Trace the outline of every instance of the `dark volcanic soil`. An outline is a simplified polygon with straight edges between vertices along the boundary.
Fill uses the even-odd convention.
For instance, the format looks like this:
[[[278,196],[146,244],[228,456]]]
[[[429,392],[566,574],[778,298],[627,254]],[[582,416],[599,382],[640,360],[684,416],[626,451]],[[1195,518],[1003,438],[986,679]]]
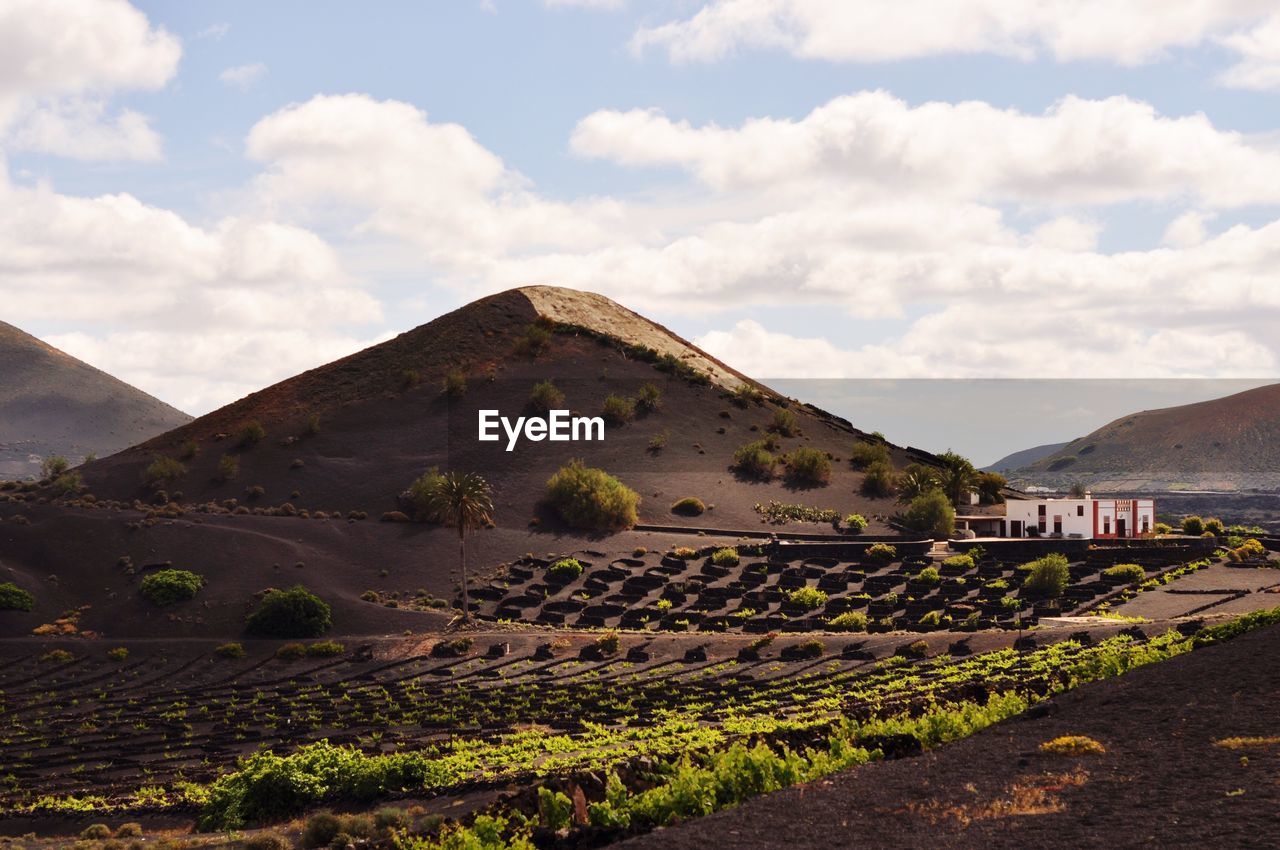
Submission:
[[[971,738],[918,757],[869,765],[824,781],[772,794],[744,806],[617,845],[628,848],[837,848],[1274,848],[1280,841],[1280,745],[1231,750],[1212,743],[1233,736],[1280,736],[1280,714],[1276,708],[1280,669],[1273,661],[1280,652],[1280,628],[1272,628],[1061,695],[1051,716],[1009,721]],[[1039,744],[1062,735],[1087,735],[1106,745],[1107,753],[1082,758],[1039,754]]]

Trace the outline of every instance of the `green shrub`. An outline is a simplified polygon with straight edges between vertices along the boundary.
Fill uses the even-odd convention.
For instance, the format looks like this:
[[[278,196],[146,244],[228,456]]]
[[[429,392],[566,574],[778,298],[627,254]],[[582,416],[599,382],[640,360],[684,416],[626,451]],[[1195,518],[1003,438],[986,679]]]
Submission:
[[[766,480],[772,477],[777,464],[777,460],[764,441],[753,441],[738,448],[734,453],[732,467],[735,471],[744,476],[762,480]]]
[[[1159,535],[1169,534],[1174,530],[1168,523],[1158,522],[1154,526],[1154,532]]]
[[[179,452],[179,460],[189,460],[193,459],[199,454],[200,448],[199,443],[193,439],[188,439],[182,443]]]
[[[251,420],[242,426],[239,436],[239,446],[243,448],[247,448],[257,444],[266,437],[266,432],[261,423],[256,420]]]
[[[533,387],[528,405],[531,410],[544,414],[553,409],[562,409],[565,403],[565,395],[550,379],[537,382]]]
[[[194,598],[204,584],[203,577],[190,571],[178,569],[165,569],[147,575],[141,580],[140,593],[155,606],[166,606]]]
[[[126,647],[116,647],[107,651],[106,655],[109,660],[117,662],[122,662],[128,659],[129,651]]]
[[[299,660],[306,656],[307,652],[306,646],[300,643],[289,643],[278,647],[275,653],[275,657],[282,660],[291,661]]]
[[[647,413],[655,411],[661,406],[661,390],[655,385],[651,383],[647,383],[642,385],[636,397],[634,406],[637,411]]]
[[[323,641],[310,644],[306,648],[306,654],[310,657],[335,657],[341,655],[345,652],[345,647],[342,643],[334,641]]]
[[[863,480],[860,487],[860,491],[863,495],[873,498],[881,498],[890,496],[894,493],[895,483],[895,476],[892,468],[886,461],[875,461],[865,468]]]
[[[527,326],[522,336],[517,339],[515,345],[516,353],[526,356],[535,357],[547,348],[552,338],[552,331],[539,322]]]
[[[897,556],[897,551],[895,546],[881,542],[876,542],[866,549],[866,556],[874,561],[889,562],[895,560]]]
[[[288,590],[272,590],[265,595],[258,607],[247,619],[247,629],[250,633],[267,637],[290,638],[316,637],[324,633],[332,624],[330,606],[300,584]]]
[[[292,850],[293,846],[292,842],[284,836],[274,832],[262,832],[245,839],[242,846],[244,850]]]
[[[816,588],[807,586],[794,589],[788,595],[788,600],[792,603],[810,611],[821,607],[826,604],[828,597],[827,593]]]
[[[831,463],[826,453],[809,447],[799,447],[786,456],[787,476],[791,483],[812,486],[829,484],[831,473]]]
[[[916,579],[921,582],[937,586],[941,581],[941,575],[936,567],[931,566],[923,568],[917,575]]]
[[[75,658],[68,650],[56,649],[39,656],[39,661],[43,663],[54,663],[63,664],[71,661]]]
[[[852,446],[850,457],[850,462],[855,469],[865,470],[877,463],[890,464],[890,453],[888,448],[885,444],[859,441]]]
[[[629,528],[638,522],[639,495],[603,470],[585,466],[581,460],[573,460],[554,474],[547,483],[547,501],[569,526],[580,529],[603,531]]]
[[[698,516],[704,513],[706,509],[705,504],[699,499],[695,497],[685,497],[675,502],[671,507],[671,512],[683,516]]]
[[[868,620],[866,613],[858,611],[849,611],[827,620],[827,628],[834,631],[855,632],[862,632],[866,631]]]
[[[607,424],[614,425],[621,425],[633,420],[635,413],[635,403],[630,399],[614,394],[610,394],[605,398],[602,409],[602,415]]]
[[[1185,516],[1182,522],[1182,530],[1184,534],[1195,536],[1200,536],[1205,530],[1204,522],[1202,518],[1196,515]]]
[[[67,458],[59,455],[55,455],[44,459],[41,463],[41,475],[42,479],[51,479],[67,471],[70,467],[70,463]]]
[[[35,604],[35,597],[29,592],[20,588],[11,582],[0,583],[0,611],[10,610],[23,611],[31,611]]]
[[[123,838],[134,838],[142,836],[143,832],[141,824],[137,822],[127,822],[118,826],[114,833],[114,837],[118,839]]]
[[[1115,565],[1102,571],[1103,576],[1107,578],[1121,580],[1127,584],[1138,582],[1145,579],[1145,571],[1140,565],[1131,563]]]
[[[792,437],[800,434],[795,415],[788,409],[780,409],[775,412],[771,422],[766,426],[766,430],[784,437]]]
[[[1221,519],[1217,518],[1208,518],[1204,520],[1203,527],[1204,532],[1210,533],[1215,536],[1224,536],[1225,532],[1225,526]]]
[[[731,402],[737,406],[744,409],[753,404],[758,404],[762,402],[763,398],[763,394],[752,385],[744,383],[740,385],[735,389],[730,397]]]
[[[955,513],[950,500],[939,490],[931,490],[913,499],[903,514],[903,523],[910,529],[935,538],[947,538],[954,531]]]
[[[730,567],[737,566],[740,561],[739,555],[736,549],[727,547],[718,549],[711,555],[711,564],[722,567]]]
[[[73,471],[69,471],[57,476],[50,484],[50,488],[56,495],[63,496],[71,495],[76,493],[83,487],[83,483],[80,473]]]
[[[441,522],[443,518],[439,513],[435,496],[438,488],[445,480],[436,467],[432,467],[411,483],[407,491],[408,499],[413,508],[414,518],[419,521],[436,523]]]
[[[822,642],[816,639],[812,639],[803,642],[792,647],[792,652],[796,658],[805,659],[812,659],[821,657],[825,653],[825,648]]]
[[[1022,586],[1023,594],[1035,599],[1054,599],[1060,597],[1066,589],[1070,579],[1067,559],[1063,554],[1051,553],[1022,566],[1029,573]]]
[[[459,399],[465,395],[467,388],[467,378],[465,373],[458,369],[452,369],[447,372],[442,381],[441,390],[442,394],[451,399]]]
[[[112,830],[105,824],[99,823],[90,825],[80,832],[79,837],[85,840],[101,840],[108,839],[113,837]]]
[[[690,547],[676,547],[672,553],[673,557],[685,561],[691,560],[698,557],[698,550]]]
[[[616,630],[609,630],[597,637],[594,644],[601,653],[605,655],[614,655],[619,651],[620,645],[620,637]]]
[[[239,472],[239,463],[237,458],[228,454],[224,454],[220,459],[217,468],[216,479],[222,482],[227,482],[237,477]]]
[[[237,642],[231,642],[222,644],[215,648],[214,653],[220,657],[230,659],[239,659],[245,657],[246,652],[242,644]]]
[[[844,518],[845,530],[853,534],[859,534],[863,532],[868,525],[867,519],[863,516],[859,514],[850,514]]]
[[[898,654],[908,658],[919,659],[927,658],[929,647],[927,641],[919,640],[899,649]]]
[[[146,484],[154,488],[159,487],[180,477],[186,472],[185,466],[175,459],[157,455],[143,472],[143,479]]]
[[[942,563],[945,567],[960,568],[966,571],[973,569],[975,565],[974,561],[971,555],[965,554],[947,557]]]
[[[546,578],[562,583],[566,583],[580,577],[583,571],[583,565],[575,558],[564,558],[556,561],[546,569]]]

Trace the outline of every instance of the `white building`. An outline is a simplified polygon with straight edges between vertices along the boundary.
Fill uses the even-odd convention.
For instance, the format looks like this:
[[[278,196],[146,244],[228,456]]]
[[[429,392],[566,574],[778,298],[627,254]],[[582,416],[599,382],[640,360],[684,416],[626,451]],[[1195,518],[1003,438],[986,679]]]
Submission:
[[[1018,538],[1033,537],[1055,537],[1097,539],[1135,538],[1154,535],[1155,505],[1153,499],[1096,499],[1088,494],[1083,498],[1010,500],[1005,503],[1005,517],[982,515],[968,516],[956,515],[957,530],[979,536]]]

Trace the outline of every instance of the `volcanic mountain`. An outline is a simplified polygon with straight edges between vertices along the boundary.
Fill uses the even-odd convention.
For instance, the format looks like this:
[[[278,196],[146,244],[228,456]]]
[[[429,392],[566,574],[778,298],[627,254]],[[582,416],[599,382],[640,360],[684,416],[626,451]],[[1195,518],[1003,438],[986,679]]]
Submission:
[[[369,591],[454,598],[458,535],[450,528],[403,520],[413,511],[401,495],[429,469],[480,472],[493,488],[495,527],[472,535],[472,569],[482,573],[530,552],[596,551],[599,557],[628,557],[634,549],[732,542],[744,531],[835,534],[830,522],[769,526],[755,505],[778,501],[865,515],[869,533],[892,533],[886,519],[898,510],[893,499],[860,494],[864,474],[849,462],[855,443],[883,443],[893,465],[937,461],[925,452],[892,446],[831,414],[779,396],[646,318],[596,294],[536,285],[486,297],[374,347],[289,379],[82,469],[87,498],[19,506],[29,523],[0,525],[0,564],[16,565],[32,583],[53,572],[61,581],[45,593],[54,612],[92,602],[85,628],[199,635],[240,633],[246,604],[266,587],[303,582],[333,602],[335,629],[351,635],[423,626],[423,612],[368,604]],[[575,457],[615,476],[641,496],[637,529],[604,535],[569,529],[544,503],[549,477]],[[564,398],[552,406],[590,417],[646,393],[658,399],[606,427],[603,439],[571,442],[478,440],[478,411],[492,410],[509,419],[532,414],[534,386],[549,381]],[[117,565],[131,563],[142,570],[170,562],[205,575],[200,614],[174,623],[146,606]],[[767,438],[779,456],[807,446],[831,457],[830,481],[817,487],[799,484],[782,473],[765,481],[740,476],[731,469],[735,449]],[[671,506],[687,496],[702,500],[707,511],[695,517],[674,514]],[[15,506],[0,504],[0,519]]]
[[[1066,447],[1068,443],[1054,443],[1041,445],[1011,453],[992,463],[982,468],[983,470],[1004,473],[1029,466],[1042,458],[1052,455]]]
[[[56,455],[65,456],[74,463],[91,454],[107,455],[186,423],[192,418],[151,396],[75,358],[4,322],[0,322],[0,478],[21,478],[39,474],[41,459]]]
[[[1009,473],[1013,485],[1063,487],[1076,480],[1090,485],[1095,491],[1246,490],[1280,490],[1280,384],[1272,384],[1210,401],[1136,413],[1115,420],[1087,435],[1072,441],[1057,451]]]

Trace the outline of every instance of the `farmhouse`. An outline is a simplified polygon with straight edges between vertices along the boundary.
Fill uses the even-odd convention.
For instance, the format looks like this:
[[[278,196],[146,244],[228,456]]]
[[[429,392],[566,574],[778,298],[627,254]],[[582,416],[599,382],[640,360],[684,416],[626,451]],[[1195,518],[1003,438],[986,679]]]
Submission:
[[[1116,539],[1152,536],[1155,525],[1155,504],[1152,498],[1126,499],[1108,498],[1096,499],[1087,493],[1084,498],[1010,500],[1005,504],[1005,517],[981,516],[957,516],[957,528],[982,536],[1022,538],[1027,537],[1061,537],[1095,539]]]

